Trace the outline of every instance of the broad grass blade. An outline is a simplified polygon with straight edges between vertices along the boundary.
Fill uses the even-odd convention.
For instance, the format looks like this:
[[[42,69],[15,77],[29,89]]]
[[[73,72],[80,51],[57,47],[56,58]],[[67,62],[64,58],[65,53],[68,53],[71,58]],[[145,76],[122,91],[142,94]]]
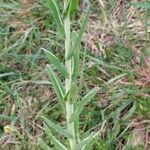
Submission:
[[[57,6],[56,0],[47,0],[47,3],[50,9],[50,11],[57,25],[58,29],[63,37],[65,37],[64,27],[63,23],[59,9],[58,4]]]
[[[51,63],[56,67],[63,77],[64,76],[65,78],[69,78],[69,76],[66,68],[59,60],[54,54],[47,50],[43,48],[42,48],[44,51],[46,55],[46,56]]]
[[[58,132],[62,135],[68,138],[72,138],[71,137],[67,131],[60,126],[55,124],[56,123],[54,123],[49,119],[43,116],[41,117],[48,126],[52,128],[57,132]]]
[[[46,133],[47,134],[54,144],[55,146],[59,148],[59,150],[69,150],[54,136],[53,136],[50,130],[46,124],[44,128]]]
[[[47,69],[47,72],[54,87],[54,89],[57,95],[59,102],[62,107],[64,112],[65,112],[64,97],[65,91],[60,80],[59,79],[53,71],[49,65],[48,64],[46,71]]]

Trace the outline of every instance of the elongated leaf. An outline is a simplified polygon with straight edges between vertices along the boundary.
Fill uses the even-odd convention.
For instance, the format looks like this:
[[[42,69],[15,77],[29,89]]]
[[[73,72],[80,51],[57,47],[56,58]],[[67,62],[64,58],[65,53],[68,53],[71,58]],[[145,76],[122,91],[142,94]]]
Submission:
[[[53,71],[49,65],[47,67],[47,72],[50,77],[51,80],[54,87],[54,89],[57,95],[59,102],[62,107],[64,112],[65,112],[64,97],[65,90],[64,89],[61,82],[54,72]]]
[[[118,70],[123,71],[123,69],[119,67],[112,65],[110,65],[104,62],[99,59],[98,59],[87,54],[86,57],[98,64],[102,66],[107,68],[114,69]],[[81,53],[83,54],[82,51]]]
[[[95,138],[100,134],[98,132],[90,135],[79,143],[79,149],[83,148],[82,149],[82,150],[86,150],[86,146],[87,148],[89,144],[94,140],[95,140]]]
[[[70,90],[69,90],[64,99],[66,100],[64,101],[69,101],[73,102],[77,100],[78,92],[78,88],[76,84],[74,83],[73,83]]]
[[[5,121],[6,120],[14,121],[17,117],[15,116],[10,116],[4,115],[0,115],[0,121],[3,120]]]
[[[58,5],[57,4],[55,0],[47,0],[48,5],[50,9],[50,11],[55,21],[60,32],[63,37],[65,36],[64,29],[63,21],[62,20]]]
[[[38,141],[39,144],[41,149],[46,150],[53,150],[40,138]]]
[[[68,60],[71,59],[71,58],[76,50],[77,49],[79,48],[80,44],[83,34],[85,31],[87,25],[90,12],[89,10],[85,17],[81,26],[81,28],[77,37],[75,40],[75,41],[71,48],[70,53],[69,53],[67,58]]]
[[[62,135],[63,135],[68,138],[71,138],[71,134],[70,136],[69,133],[64,129],[60,126],[55,124],[56,123],[54,123],[49,119],[43,116],[42,115],[42,119],[45,121],[47,125],[55,130],[57,131],[55,132],[57,132]]]
[[[75,113],[73,113],[70,120],[73,121],[78,120],[76,119],[80,116],[79,115],[82,111],[85,105],[90,101],[91,101],[91,100],[99,90],[99,88],[97,87],[93,89],[85,95],[83,99],[79,102],[78,106],[75,111]]]
[[[20,5],[17,3],[10,3],[4,2],[0,2],[0,8],[12,9],[16,10],[14,9],[19,8],[18,6]]]
[[[32,31],[33,28],[32,27],[28,29],[24,34],[24,35],[19,38],[15,43],[10,46],[3,49],[0,54],[0,58],[4,56],[2,55],[4,55],[10,52],[10,51],[15,49],[15,51],[16,53],[20,51],[23,47],[25,44],[27,39]]]
[[[132,107],[128,112],[123,118],[122,120],[124,121],[129,120],[135,111],[136,109],[136,102],[134,102]]]
[[[1,74],[0,72],[0,78],[8,76],[14,75],[14,72],[11,72],[7,73],[3,73]]]
[[[85,17],[81,26],[81,28],[77,38],[74,44],[74,47],[72,48],[78,47],[80,44],[83,34],[85,31],[87,25],[90,12],[89,10]]]
[[[69,76],[66,68],[59,60],[54,54],[47,50],[43,48],[42,48],[44,51],[46,55],[46,56],[49,60],[58,70],[61,74],[62,75],[66,78],[69,78]]]
[[[79,104],[79,105],[77,109],[78,109],[78,113],[80,113],[83,109],[86,104],[90,101],[91,101],[91,100],[99,90],[99,88],[97,87],[93,89],[85,95]]]
[[[46,133],[52,141],[56,146],[57,148],[58,146],[60,150],[67,150],[67,148],[54,136],[52,134],[50,130],[46,124],[44,128]]]
[[[71,18],[77,10],[78,6],[79,0],[70,0],[69,7],[69,11],[68,9],[70,16]]]
[[[73,68],[72,81],[74,82],[76,79],[79,73],[79,66],[80,62],[79,55],[79,48],[77,48],[74,52],[74,54],[72,60],[73,64]],[[76,32],[72,32],[72,36],[73,44],[73,46],[75,41],[77,37],[77,36]]]
[[[78,8],[78,6],[79,0],[71,0],[67,3],[69,4],[66,4],[66,6],[63,12],[64,19],[67,15],[69,15],[71,19],[77,10]]]
[[[72,100],[77,100],[78,92],[78,88],[76,84],[74,84],[76,83],[72,84],[70,92],[70,96],[69,96],[72,102]]]
[[[144,8],[149,10],[150,8],[150,2],[136,2],[134,3],[130,3],[130,5],[132,5],[138,8]]]
[[[124,73],[122,74],[121,74],[113,78],[108,81],[107,80],[107,84],[112,84],[112,83],[117,81],[121,79],[123,77],[127,75]]]

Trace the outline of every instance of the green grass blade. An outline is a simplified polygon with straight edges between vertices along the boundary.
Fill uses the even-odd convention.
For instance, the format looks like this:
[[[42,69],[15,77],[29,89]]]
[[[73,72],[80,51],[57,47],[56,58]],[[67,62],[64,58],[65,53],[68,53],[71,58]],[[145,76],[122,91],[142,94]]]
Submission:
[[[27,39],[31,33],[32,32],[32,28],[30,28],[26,31],[25,31],[24,35],[19,38],[16,42],[8,47],[6,47],[2,50],[0,54],[0,58],[7,54],[11,51],[15,49],[15,51],[16,53],[20,51],[23,47],[25,44]]]
[[[45,125],[44,129],[45,129],[46,134],[47,134],[54,144],[55,146],[56,144],[56,148],[57,147],[61,150],[68,150],[55,136],[53,136],[49,128]]]
[[[1,74],[0,72],[0,78],[7,77],[5,76],[10,76],[16,74],[14,72],[11,72],[7,73],[3,73]]]
[[[137,2],[133,3],[130,3],[130,5],[131,5],[138,8],[144,8],[150,10],[150,2]]]
[[[90,135],[79,143],[79,149],[83,148],[82,149],[82,150],[86,150],[86,148],[94,139],[95,141],[95,139],[99,134],[99,132],[98,132],[94,134],[92,134]]]
[[[3,121],[1,120],[6,121],[6,120],[9,121],[13,121],[18,117],[16,116],[12,116],[4,115],[0,115],[0,121]]]
[[[43,116],[41,117],[48,126],[52,128],[61,135],[66,136],[64,137],[70,138],[71,137],[67,131],[60,126],[59,126],[54,123],[49,119]]]
[[[124,73],[122,74],[121,74],[113,78],[108,81],[107,80],[107,84],[114,84],[112,83],[116,82],[128,74]]]
[[[70,0],[69,6],[69,10],[68,10],[71,18],[72,16],[73,18],[74,13],[77,11],[78,7],[79,0]]]
[[[88,58],[97,64],[101,65],[102,66],[107,68],[114,69],[121,71],[125,71],[123,69],[114,65],[110,65],[94,57],[87,54],[86,57]],[[82,52],[82,54],[83,54],[83,53]]]
[[[132,108],[128,111],[128,113],[121,119],[124,121],[129,120],[132,116],[136,109],[136,100],[133,104]]]
[[[47,0],[47,3],[49,7],[51,13],[57,25],[59,31],[63,37],[65,36],[64,27],[63,23],[59,9],[58,4],[57,6],[56,0]]]
[[[0,2],[0,8],[9,9],[13,9],[20,8],[18,6],[20,5],[17,3],[12,3],[4,2]]]
[[[40,138],[38,141],[39,145],[42,150],[53,150]]]
[[[64,96],[65,91],[60,80],[59,79],[53,71],[49,65],[48,64],[46,71],[47,69],[47,72],[53,85],[55,91],[57,95],[59,102],[62,107],[64,112],[65,112]]]
[[[51,63],[56,67],[63,77],[64,76],[65,78],[69,78],[69,76],[66,68],[59,60],[54,54],[47,50],[43,48],[42,48],[44,51],[46,55],[46,56]]]

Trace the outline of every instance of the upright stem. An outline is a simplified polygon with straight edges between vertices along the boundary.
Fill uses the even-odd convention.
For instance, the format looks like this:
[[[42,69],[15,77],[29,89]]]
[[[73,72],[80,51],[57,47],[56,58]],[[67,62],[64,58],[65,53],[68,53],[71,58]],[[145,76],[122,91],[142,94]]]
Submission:
[[[70,19],[69,15],[67,15],[64,21],[65,33],[66,36],[65,41],[65,63],[67,70],[69,74],[69,78],[65,80],[66,92],[66,93],[70,90],[71,86],[71,82],[72,68],[71,60],[67,60],[67,57],[69,53],[70,49]],[[73,105],[70,101],[66,101],[66,116],[68,131],[72,136],[73,137],[69,139],[70,146],[71,150],[74,150],[75,148],[75,142],[76,144],[75,138],[75,134],[74,123],[70,121],[71,119],[71,117],[73,113],[74,109]]]
[[[66,92],[68,92],[70,90],[71,86],[71,76],[72,72],[71,65],[71,59],[69,60],[67,60],[67,57],[69,53],[70,49],[70,19],[68,15],[65,19],[64,23],[65,27],[65,32],[66,36],[65,43],[65,63],[67,70],[69,74],[69,78],[67,79],[66,80]]]

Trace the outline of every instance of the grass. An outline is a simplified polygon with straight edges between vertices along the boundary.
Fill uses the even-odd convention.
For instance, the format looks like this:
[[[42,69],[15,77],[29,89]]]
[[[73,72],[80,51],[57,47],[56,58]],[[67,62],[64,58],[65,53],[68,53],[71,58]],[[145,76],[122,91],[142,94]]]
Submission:
[[[146,13],[139,2],[131,7],[126,4],[116,4],[117,1],[101,1],[105,4],[102,11],[98,0],[91,3],[91,13],[86,33],[84,35],[81,48],[80,59],[81,59],[79,76],[77,82],[79,88],[79,98],[81,98],[91,89],[99,85],[100,89],[99,92],[85,108],[80,116],[80,132],[84,138],[93,131],[100,133],[87,149],[105,150],[114,149],[145,149],[149,147],[149,139],[150,115],[149,110],[150,106],[149,85],[149,68],[148,64],[149,40],[149,33],[148,35],[149,26],[145,26],[149,21],[149,7]],[[47,49],[53,52],[60,60],[64,61],[64,45],[63,40],[55,27],[56,25],[44,0],[25,3],[26,1],[7,1],[0,2],[0,88],[0,133],[1,137],[0,142],[0,149],[34,149],[42,149],[39,144],[43,145],[44,149],[48,149],[47,145],[53,149],[59,149],[54,146],[52,139],[48,137],[44,130],[44,123],[40,116],[45,116],[58,125],[66,126],[65,118],[59,104],[58,104],[56,95],[53,89],[51,81],[50,81],[45,68],[49,61],[41,48]],[[71,25],[72,29],[79,30],[80,26],[85,15],[84,8],[89,1],[84,1],[80,4],[79,11],[75,16],[75,20]],[[50,131],[65,145],[68,145],[68,141],[53,130]],[[128,12],[134,12],[134,16],[128,19]],[[64,79],[59,72],[55,70],[56,73],[63,81]],[[3,129],[7,126],[13,130],[7,131]],[[143,23],[138,25],[132,25],[137,21]],[[137,134],[139,137],[139,144],[136,140]],[[108,39],[112,36],[114,43]],[[104,54],[101,55],[101,49],[104,49]],[[62,6],[61,1],[58,5]],[[115,16],[111,17],[114,12]]]

